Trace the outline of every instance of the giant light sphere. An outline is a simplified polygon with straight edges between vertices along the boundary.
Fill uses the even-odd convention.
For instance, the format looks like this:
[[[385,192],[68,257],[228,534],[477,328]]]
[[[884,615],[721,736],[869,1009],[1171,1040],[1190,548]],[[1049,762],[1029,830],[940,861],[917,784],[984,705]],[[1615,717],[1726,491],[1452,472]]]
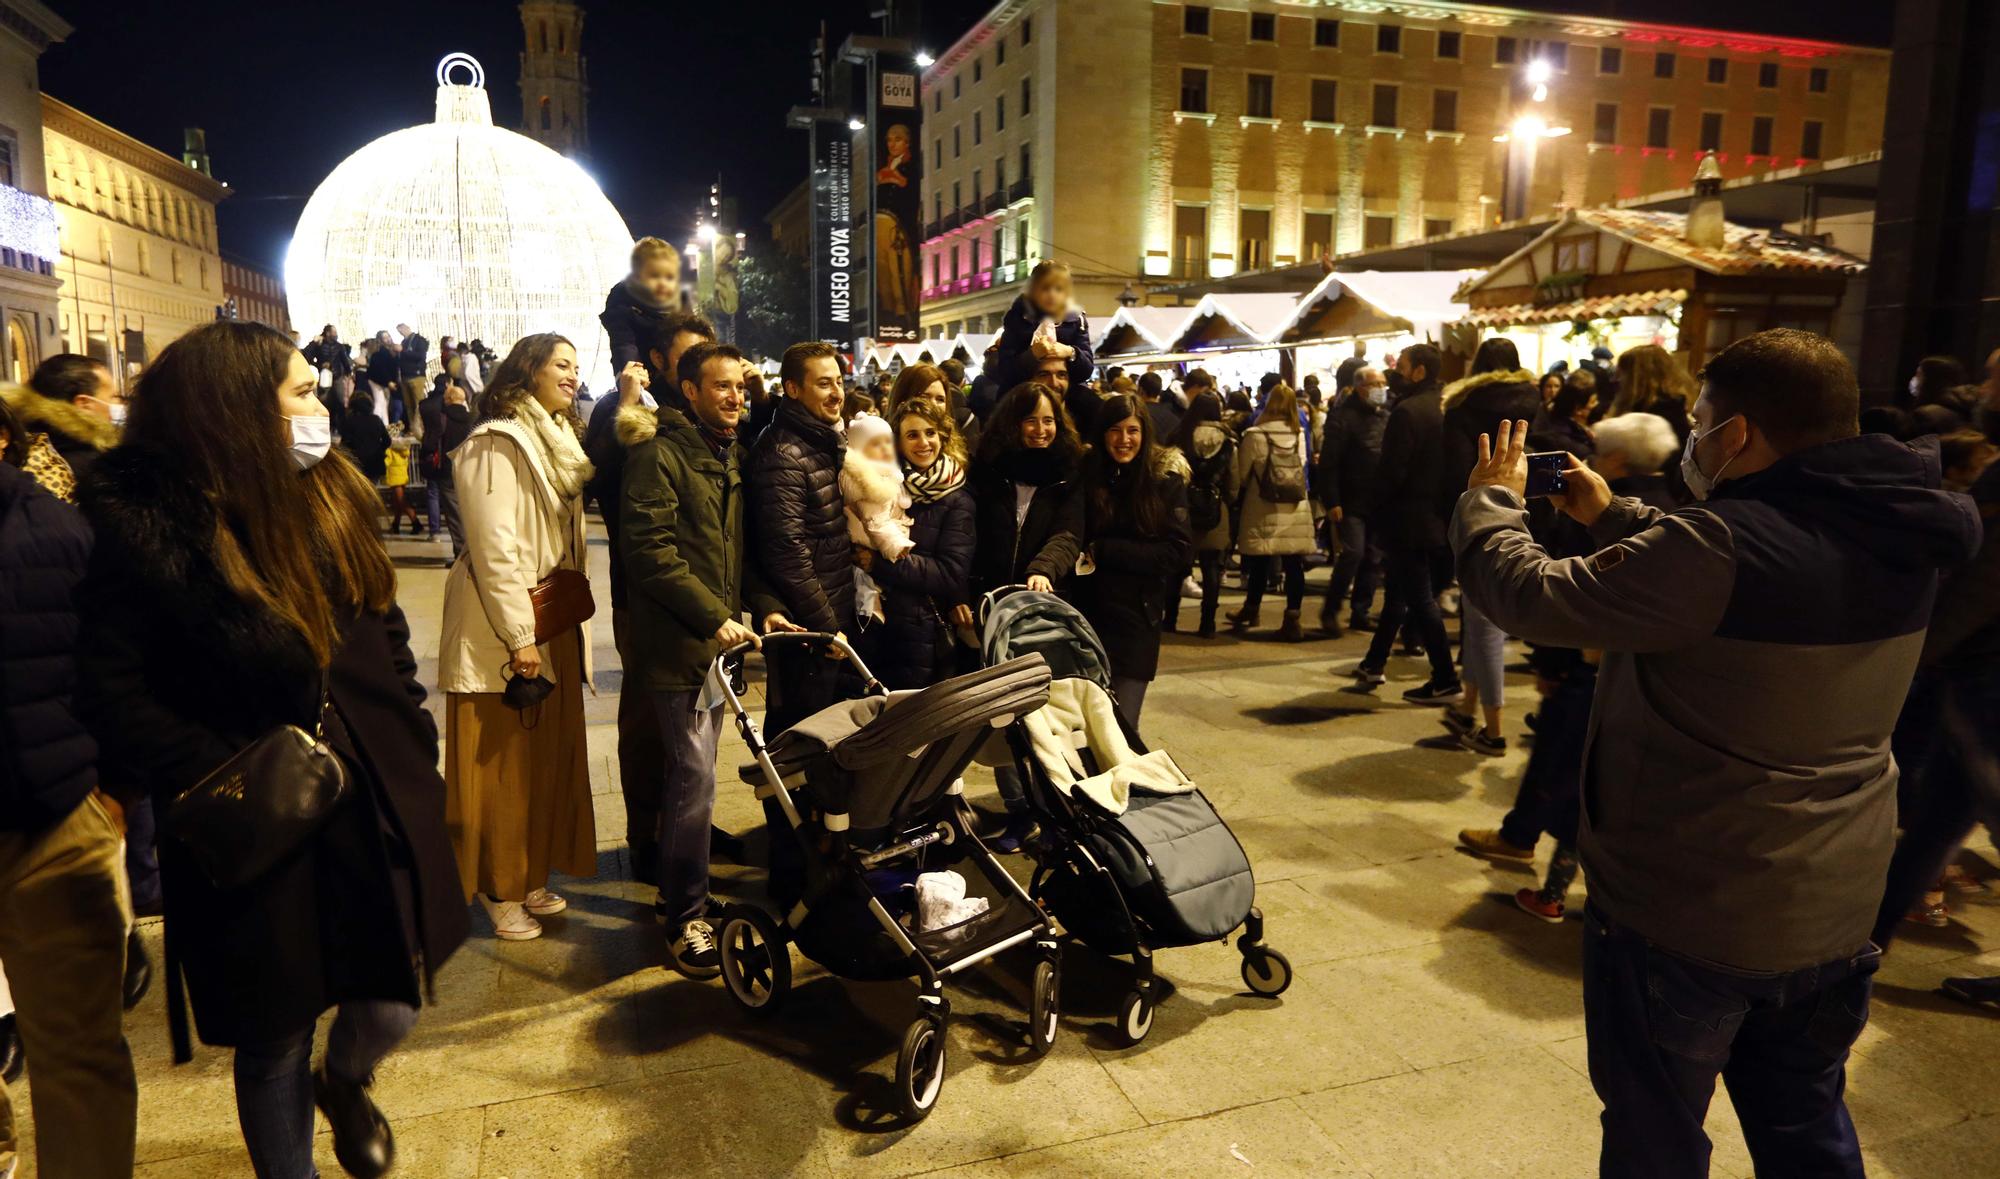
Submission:
[[[405,322],[429,338],[478,339],[503,356],[521,336],[555,330],[575,342],[585,380],[602,389],[611,383],[609,347],[596,316],[610,287],[626,275],[632,238],[624,222],[591,177],[571,160],[521,134],[494,126],[479,64],[462,53],[439,62],[435,122],[384,135],[352,154],[315,190],[300,218],[286,258],[285,277],[292,320],[301,333],[314,334],[331,322],[350,343]],[[458,68],[470,72],[470,85],[449,80]]]

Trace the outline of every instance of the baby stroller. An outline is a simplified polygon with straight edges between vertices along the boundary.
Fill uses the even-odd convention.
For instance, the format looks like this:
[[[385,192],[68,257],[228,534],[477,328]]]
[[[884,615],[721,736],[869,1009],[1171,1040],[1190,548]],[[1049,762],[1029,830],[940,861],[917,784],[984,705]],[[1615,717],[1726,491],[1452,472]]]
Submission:
[[[1087,619],[1054,594],[1003,586],[982,601],[984,660],[992,667],[1039,654],[1053,674],[1046,705],[1009,725],[1004,739],[1042,833],[1027,848],[1037,863],[1029,894],[1059,920],[1065,932],[1105,955],[1132,957],[1135,985],[1121,1003],[1117,1026],[1127,1042],[1137,1044],[1149,1032],[1156,1000],[1152,956],[1156,950],[1226,939],[1240,927],[1243,982],[1255,994],[1273,998],[1287,989],[1293,976],[1285,955],[1263,944],[1263,917],[1255,905],[1252,869],[1240,843],[1200,791],[1164,750],[1149,751],[1118,711],[1111,692],[1106,652]]]
[[[790,829],[771,836],[799,840],[806,860],[806,890],[780,918],[755,905],[728,905],[717,924],[721,976],[731,1000],[755,1016],[775,1012],[791,985],[790,942],[834,974],[856,980],[918,979],[918,1014],[903,1038],[896,1069],[897,1095],[906,1118],[920,1120],[935,1106],[946,1071],[944,980],[1017,945],[1033,941],[1040,953],[1031,991],[1030,1051],[1037,1058],[1052,1046],[1058,1026],[1059,953],[1048,917],[975,837],[962,796],[962,772],[991,733],[1046,702],[1050,673],[1039,658],[1019,658],[915,692],[886,693],[844,641],[827,633],[765,635],[765,646],[804,646],[817,655],[835,651],[847,659],[868,686],[864,695],[818,712],[767,743],[742,703],[738,674],[749,643],[722,653],[711,672],[710,689],[725,698],[756,761],[742,773],[759,798],[774,798]],[[968,861],[989,886],[986,910],[941,928],[925,929],[908,901],[921,873]]]

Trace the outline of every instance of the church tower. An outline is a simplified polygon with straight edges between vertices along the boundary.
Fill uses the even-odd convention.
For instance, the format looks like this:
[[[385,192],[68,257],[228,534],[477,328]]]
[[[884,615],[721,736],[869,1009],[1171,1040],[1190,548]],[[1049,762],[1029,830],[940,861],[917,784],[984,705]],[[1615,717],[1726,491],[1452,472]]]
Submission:
[[[520,81],[523,105],[522,133],[572,158],[586,158],[589,148],[586,111],[587,71],[581,51],[581,33],[585,15],[580,5],[562,0],[525,0],[519,7],[524,26],[525,50],[521,56]]]

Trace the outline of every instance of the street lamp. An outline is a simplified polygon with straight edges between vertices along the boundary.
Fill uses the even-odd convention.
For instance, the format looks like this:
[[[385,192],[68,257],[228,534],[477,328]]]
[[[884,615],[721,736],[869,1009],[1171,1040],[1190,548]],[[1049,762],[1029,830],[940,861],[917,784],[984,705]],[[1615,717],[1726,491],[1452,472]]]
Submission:
[[[1141,302],[1142,296],[1131,283],[1127,282],[1116,298],[1121,307],[1129,308],[1137,306]]]
[[[1512,121],[1493,140],[1506,145],[1501,210],[1503,221],[1525,218],[1540,141],[1568,135],[1571,129],[1557,120],[1550,100],[1549,83],[1553,77],[1553,68],[1547,59],[1537,58],[1527,63],[1521,78],[1528,88],[1526,100],[1517,105]]]
[[[857,132],[863,131],[867,124],[859,117],[851,117],[848,123],[848,127],[850,131]]]
[[[915,64],[921,69],[930,67],[935,61],[932,55],[926,51],[918,50],[914,57]]]

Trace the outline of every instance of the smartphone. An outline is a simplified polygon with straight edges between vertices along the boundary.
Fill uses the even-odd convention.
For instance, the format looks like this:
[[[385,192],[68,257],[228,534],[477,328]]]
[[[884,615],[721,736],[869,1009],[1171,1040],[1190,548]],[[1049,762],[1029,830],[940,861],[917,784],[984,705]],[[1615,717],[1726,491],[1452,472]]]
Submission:
[[[1571,459],[1567,451],[1530,453],[1525,456],[1527,467],[1525,495],[1530,498],[1547,497],[1566,493],[1566,472],[1570,465]]]

